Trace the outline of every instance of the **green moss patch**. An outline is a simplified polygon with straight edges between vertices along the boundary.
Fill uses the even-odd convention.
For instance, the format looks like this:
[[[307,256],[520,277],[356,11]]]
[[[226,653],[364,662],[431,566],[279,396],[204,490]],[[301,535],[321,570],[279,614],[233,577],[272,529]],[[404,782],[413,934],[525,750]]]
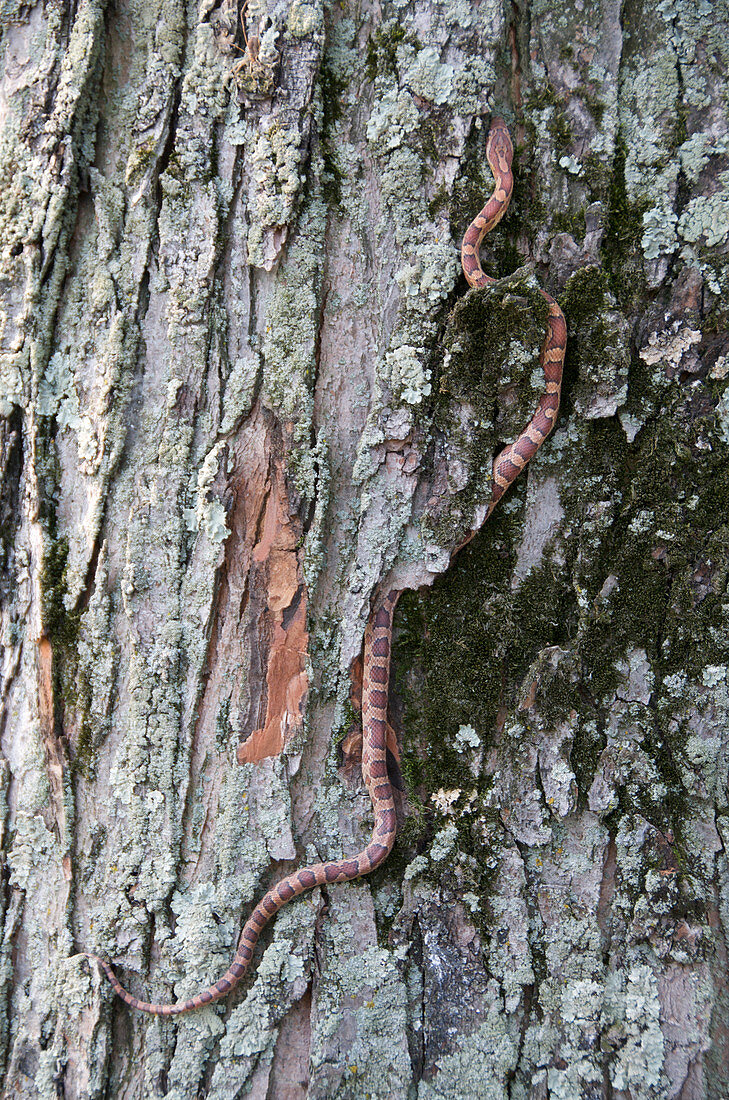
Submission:
[[[366,65],[365,71],[368,80],[373,81],[379,76],[398,77],[397,51],[401,43],[406,43],[419,50],[421,45],[417,37],[400,23],[394,20],[390,20],[382,23],[370,37],[367,44]]]
[[[320,70],[319,77],[322,99],[322,114],[321,147],[323,164],[322,187],[324,197],[328,202],[339,204],[341,200],[341,187],[344,175],[338,161],[334,128],[342,113],[341,97],[346,90],[347,82],[343,77],[337,75],[333,68],[324,61]]]
[[[608,214],[602,248],[603,259],[613,293],[623,308],[636,308],[644,298],[646,285],[641,244],[643,229],[643,215],[649,207],[649,202],[634,203],[629,200],[625,179],[626,151],[625,143],[618,139],[616,147],[608,196]]]
[[[541,379],[539,356],[544,337],[547,307],[532,274],[522,271],[510,279],[501,280],[492,286],[471,290],[458,301],[450,316],[444,340],[446,352],[436,386],[434,425],[448,439],[450,454],[469,471],[466,487],[450,499],[447,511],[430,515],[427,525],[441,543],[446,544],[469,524],[475,502],[483,498],[484,484],[489,482],[495,452],[505,440],[515,437],[530,417],[539,398]],[[464,402],[473,412],[464,424],[461,412]]]

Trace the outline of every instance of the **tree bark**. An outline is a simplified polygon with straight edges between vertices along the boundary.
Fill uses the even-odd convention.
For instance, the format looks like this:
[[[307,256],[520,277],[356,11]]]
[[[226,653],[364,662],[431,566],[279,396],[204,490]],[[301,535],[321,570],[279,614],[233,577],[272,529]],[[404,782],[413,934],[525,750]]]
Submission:
[[[729,7],[706,0],[449,2],[250,0],[243,16],[225,2],[6,2],[2,8],[0,358],[2,761],[0,1041],[5,1097],[319,1098],[721,1100],[729,1087],[728,989],[729,548],[728,127]],[[390,714],[401,748],[400,837],[389,861],[367,879],[318,891],[285,907],[264,935],[249,976],[226,1002],[168,1021],[128,1011],[83,951],[110,957],[126,987],[151,1000],[184,1000],[225,971],[247,913],[270,884],[307,861],[340,858],[365,846],[373,821],[361,774],[355,671],[374,592],[399,587]],[[522,429],[539,397],[544,286],[560,301],[569,325],[564,397],[556,430],[471,544],[454,554],[489,506],[493,455]],[[483,267],[501,282],[469,292],[457,261],[461,235],[494,187],[484,149],[492,111],[506,118],[517,149],[510,212],[484,242]]]

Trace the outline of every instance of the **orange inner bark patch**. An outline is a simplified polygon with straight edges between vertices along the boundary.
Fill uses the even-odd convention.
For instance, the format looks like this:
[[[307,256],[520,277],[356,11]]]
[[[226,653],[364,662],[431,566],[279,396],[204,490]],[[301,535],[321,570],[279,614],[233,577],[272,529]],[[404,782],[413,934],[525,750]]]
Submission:
[[[251,763],[280,753],[284,745],[300,727],[308,680],[305,670],[308,636],[306,629],[306,592],[301,580],[296,548],[297,538],[288,518],[283,478],[273,477],[260,539],[253,551],[252,559],[264,569],[266,601],[271,629],[271,637],[266,670],[267,696],[265,721],[237,750],[238,763]]]
[[[52,740],[54,728],[54,705],[52,681],[52,663],[53,655],[51,643],[48,638],[44,636],[39,639],[38,660],[38,696],[39,716],[44,736],[47,741]]]

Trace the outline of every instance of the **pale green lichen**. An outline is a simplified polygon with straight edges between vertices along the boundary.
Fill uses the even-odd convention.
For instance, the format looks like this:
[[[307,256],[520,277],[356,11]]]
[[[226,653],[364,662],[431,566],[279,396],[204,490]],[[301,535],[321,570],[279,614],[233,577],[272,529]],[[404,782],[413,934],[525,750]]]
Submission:
[[[640,57],[640,65],[633,67],[630,73],[630,83],[622,100],[621,117],[631,135],[626,163],[625,178],[630,197],[663,198],[675,183],[678,169],[676,161],[663,155],[669,138],[662,116],[664,106],[671,110],[677,99],[679,90],[677,65],[673,49],[657,43],[649,59]]]
[[[705,247],[712,248],[724,243],[729,235],[729,173],[723,173],[720,179],[725,188],[712,196],[700,196],[690,199],[678,222],[678,232],[684,241],[693,244],[700,240]]]
[[[257,383],[261,370],[260,358],[252,352],[239,357],[233,362],[227,379],[222,403],[223,413],[220,429],[221,434],[233,432],[240,421],[250,410]]]
[[[78,663],[76,671],[77,703],[81,724],[77,753],[82,768],[89,773],[94,773],[96,753],[110,731],[114,680],[119,658],[119,647],[112,633],[113,610],[109,590],[107,547],[103,544],[99,553],[94,588],[88,605],[81,618],[77,651]]]
[[[326,228],[326,206],[315,187],[314,193],[301,214],[296,235],[278,272],[273,294],[266,310],[265,331],[262,350],[264,363],[263,392],[266,402],[284,421],[292,424],[294,453],[289,456],[289,465],[299,492],[308,499],[313,499],[317,482],[316,459],[311,450],[311,425],[313,413],[312,392],[315,378],[322,271],[322,258]]]
[[[138,425],[137,447],[154,472],[128,490],[130,502],[125,565],[121,591],[133,641],[126,682],[131,705],[119,718],[115,729],[127,733],[116,742],[110,763],[109,788],[115,809],[125,822],[119,847],[103,881],[92,876],[91,887],[108,900],[94,931],[106,950],[121,951],[136,969],[143,970],[152,911],[160,912],[158,930],[160,943],[171,940],[163,912],[175,882],[180,831],[180,813],[189,780],[189,730],[183,717],[180,666],[182,652],[194,676],[201,667],[206,645],[204,629],[200,629],[201,607],[214,583],[214,567],[200,572],[209,580],[206,587],[182,568],[180,549],[188,537],[183,527],[181,506],[191,464],[193,435],[190,423],[181,413],[179,399],[185,380],[184,367],[210,344],[204,305],[209,297],[209,276],[216,257],[216,234],[209,231],[220,211],[221,193],[198,174],[207,164],[207,135],[196,127],[197,96],[209,89],[208,103],[222,102],[218,71],[210,63],[211,31],[203,28],[190,57],[195,59],[184,79],[178,122],[183,153],[172,161],[165,179],[158,223],[161,282],[170,290],[161,327],[171,345],[153,382],[157,389]],[[151,635],[138,632],[138,616],[146,616],[151,598],[163,627]],[[179,226],[184,225],[194,247],[180,247]],[[219,551],[219,543],[207,540],[209,561],[212,565]],[[136,887],[132,899],[126,893],[130,882]],[[205,126],[213,126],[214,111]]]
[[[313,3],[308,0],[293,0],[289,9],[287,19],[287,26],[290,33],[297,38],[302,38],[312,34],[321,34],[324,26],[323,17],[323,9],[321,3]]]
[[[408,882],[422,875],[429,868],[429,861],[427,857],[423,855],[418,855],[408,864],[403,874],[403,881]]]
[[[356,794],[347,792],[334,778],[336,763],[333,746],[328,764],[328,770],[330,774],[317,792],[314,804],[321,832],[325,837],[334,839],[327,840],[326,845],[317,855],[326,859],[342,859],[352,851],[362,850],[366,845],[370,837],[372,828],[372,814],[361,791]],[[359,814],[352,814],[353,802],[357,804],[360,810]],[[312,850],[306,858],[315,858],[317,854]],[[346,827],[342,825],[343,820],[347,822]]]
[[[47,828],[40,814],[25,813],[16,816],[14,835],[8,856],[9,884],[27,893],[31,890],[33,880],[38,873],[37,860],[38,853],[44,853],[47,859],[52,857],[56,863],[56,871],[60,873],[60,858],[57,840]]]
[[[244,1007],[234,1011],[230,1027],[221,1045],[222,1065],[217,1066],[215,1084],[219,1089],[225,1074],[230,1074],[231,1068],[227,1063],[234,1060],[240,1066],[240,1060],[247,1059],[262,1052],[270,1041],[273,1028],[294,1000],[304,992],[306,985],[306,967],[301,956],[292,952],[292,941],[310,938],[314,928],[315,910],[310,901],[292,908],[277,925],[276,942],[265,952],[256,972],[256,980]]]
[[[64,956],[70,953],[72,941],[68,921],[69,883],[65,865],[69,857],[66,837],[48,829],[40,813],[18,812],[15,817],[12,837],[7,855],[9,886],[18,902],[23,899],[26,905],[32,901],[45,916],[45,920],[25,923],[23,937],[27,968],[22,986],[15,993],[14,1006],[25,1011],[34,1003],[47,1005],[62,1001]],[[11,903],[6,926],[11,935],[18,933],[16,903]],[[17,1040],[17,1027],[11,1019],[11,1041]],[[58,820],[72,828],[72,818],[62,816]],[[54,949],[49,960],[49,941]],[[52,1092],[38,1094],[50,1099]],[[6,982],[10,975],[7,971],[3,976]]]
[[[560,167],[564,168],[569,174],[579,177],[583,174],[583,168],[580,162],[572,155],[560,157],[559,163]]]
[[[407,264],[395,273],[395,280],[405,298],[405,304],[408,310],[426,315],[450,294],[457,276],[459,265],[452,241],[448,235],[439,233],[430,242],[418,244],[411,252]]]
[[[603,1024],[611,1030],[616,1049],[609,1061],[610,1080],[614,1089],[627,1090],[638,1100],[646,1100],[663,1094],[664,1078],[662,1073],[665,1047],[660,1022],[661,1007],[656,976],[647,965],[638,964],[623,972],[608,975],[604,992]]]
[[[463,903],[467,906],[471,913],[478,914],[481,910],[481,900],[476,894],[471,891],[467,891],[463,893],[462,898]]]
[[[407,137],[417,131],[420,119],[411,94],[405,89],[392,88],[374,105],[367,124],[367,140],[385,153],[393,150],[404,144]]]
[[[428,46],[415,52],[410,44],[401,44],[398,48],[398,62],[402,69],[402,80],[412,92],[440,106],[446,104],[452,95],[455,70],[452,65],[441,63],[434,48]],[[409,53],[410,59],[406,58]]]
[[[280,120],[271,119],[267,128],[258,134],[250,154],[252,187],[249,199],[251,212],[251,219],[248,238],[248,263],[253,266],[269,266],[275,256],[264,251],[264,232],[273,228],[287,225],[291,219],[302,181],[301,171],[302,159],[302,134],[297,124],[284,126]]]
[[[200,529],[213,542],[219,544],[225,541],[230,533],[227,523],[226,511],[221,501],[211,495],[213,482],[218,475],[221,457],[225,449],[225,444],[219,440],[206,456],[198,471],[196,481],[196,508],[185,510],[186,529],[192,532]]]
[[[724,443],[729,443],[729,390],[727,390],[720,399],[715,410],[719,426],[719,437]]]
[[[0,224],[4,244],[3,273],[4,292],[0,318],[2,349],[0,356],[0,411],[9,416],[14,406],[25,407],[50,354],[50,336],[66,273],[66,247],[74,223],[77,197],[75,183],[79,167],[88,165],[90,150],[82,135],[85,126],[93,127],[97,109],[92,103],[103,34],[103,4],[88,0],[80,4],[67,30],[68,40],[63,50],[59,49],[60,17],[56,15],[43,22],[43,34],[25,33],[21,19],[16,44],[5,49],[18,49],[28,65],[28,76],[8,90],[12,108],[7,112],[0,141],[0,177],[1,181]],[[38,142],[21,120],[33,109],[33,88],[55,68],[53,103],[42,127],[47,140]],[[42,248],[43,264],[39,264],[35,248]],[[22,254],[15,256],[13,244]]]
[[[671,254],[677,246],[676,229],[678,218],[673,211],[654,207],[644,213],[643,218],[644,231],[642,238],[642,246],[646,259],[654,260],[663,254]]]
[[[10,418],[15,407],[23,408],[26,403],[23,380],[18,360],[15,356],[3,354],[0,358],[0,415]]]
[[[649,365],[668,364],[675,369],[689,350],[701,341],[701,332],[692,325],[682,320],[676,320],[668,329],[650,334],[647,345],[640,349],[640,358]]]
[[[419,1100],[460,1100],[467,1096],[476,1100],[502,1100],[507,1093],[508,1082],[518,1059],[518,1050],[498,1009],[496,998],[491,995],[492,1007],[488,1020],[479,1026],[475,1032],[464,1038],[458,1051],[438,1059],[436,1073],[430,1081],[421,1081],[418,1093]]]
[[[75,381],[71,366],[71,361],[67,355],[57,352],[50,359],[43,377],[39,383],[37,400],[39,413],[44,416],[55,416],[60,429],[72,428],[77,430],[80,425],[80,409],[78,396],[75,387]]]
[[[394,392],[405,402],[412,405],[420,404],[431,392],[430,371],[424,368],[422,364],[425,349],[403,345],[387,352],[385,358],[387,368],[390,374],[390,383]]]
[[[225,1025],[213,1010],[207,1011],[202,1010],[197,1019],[183,1018],[177,1025],[173,1052],[170,1058],[167,1036],[163,1033],[148,1035],[145,1053],[145,1077],[142,1087],[147,1095],[151,1095],[158,1086],[160,1073],[165,1073],[166,1095],[172,1100],[191,1100],[192,1089],[191,1084],[199,1075],[201,1066],[205,1066],[218,1048],[218,1044],[225,1031]]]
[[[318,433],[316,444],[311,453],[316,472],[316,487],[314,493],[315,504],[313,518],[306,536],[303,566],[304,577],[309,591],[313,591],[318,577],[326,559],[326,536],[327,532],[326,519],[331,496],[331,476],[329,450],[325,429],[321,428]]]
[[[225,541],[230,533],[226,520],[226,510],[220,501],[212,500],[206,504],[203,512],[202,523],[202,529],[211,541],[219,544]]]
[[[715,688],[722,684],[725,684],[728,678],[729,666],[725,665],[707,665],[702,672],[702,681],[705,687]]]
[[[273,79],[271,71],[279,59],[280,55],[280,50],[278,46],[278,41],[281,33],[274,17],[268,26],[265,26],[260,36],[258,59],[263,71],[258,78],[262,80],[266,87],[273,84]],[[315,8],[314,19],[318,13]]]
[[[454,850],[458,836],[458,830],[456,825],[448,825],[435,836],[430,849],[430,857],[433,862],[437,863],[442,861],[448,857]]]
[[[729,134],[720,134],[716,136],[706,132],[698,131],[685,141],[679,148],[682,169],[689,183],[694,184],[698,182],[701,173],[713,156],[721,156],[729,153]]]
[[[361,937],[368,910],[366,887],[350,884],[344,893],[341,887],[333,887],[329,919],[323,932],[322,966],[316,990],[317,1012],[310,1047],[311,1093],[320,1096],[359,1096],[383,1097],[403,1094],[410,1081],[411,1069],[405,1037],[407,993],[392,952],[369,944],[357,944],[357,932]],[[342,1047],[342,1035],[346,1035],[346,1047]]]
[[[455,744],[458,752],[465,752],[469,748],[479,748],[481,744],[481,739],[475,729],[470,725],[464,725],[460,725],[455,737]]]

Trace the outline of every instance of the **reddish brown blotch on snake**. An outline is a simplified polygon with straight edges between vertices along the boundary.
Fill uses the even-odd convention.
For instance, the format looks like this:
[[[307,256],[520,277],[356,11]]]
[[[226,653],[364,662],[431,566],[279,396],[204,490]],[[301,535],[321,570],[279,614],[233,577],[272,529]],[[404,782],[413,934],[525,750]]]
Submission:
[[[351,881],[371,872],[386,859],[394,844],[397,826],[393,790],[387,767],[387,715],[390,654],[394,611],[400,592],[393,589],[377,599],[365,631],[362,694],[362,772],[374,809],[374,831],[368,847],[350,858],[307,866],[285,877],[265,894],[244,925],[234,958],[225,974],[215,983],[188,1000],[170,1004],[149,1003],[136,998],[121,986],[109,962],[96,956],[86,955],[99,963],[118,996],[132,1008],[164,1017],[184,1013],[224,998],[246,974],[262,929],[288,901],[317,886]],[[505,448],[494,460],[492,497],[486,518],[553,429],[559,406],[562,371],[566,346],[566,324],[560,307],[545,291],[541,291],[549,307],[546,335],[540,358],[546,387],[532,418],[516,440]],[[487,142],[487,157],[496,185],[491,197],[466,231],[461,248],[462,267],[469,285],[478,289],[496,282],[481,270],[478,251],[484,236],[497,224],[507,209],[513,187],[512,166],[513,150],[508,130],[502,119],[493,118]]]

